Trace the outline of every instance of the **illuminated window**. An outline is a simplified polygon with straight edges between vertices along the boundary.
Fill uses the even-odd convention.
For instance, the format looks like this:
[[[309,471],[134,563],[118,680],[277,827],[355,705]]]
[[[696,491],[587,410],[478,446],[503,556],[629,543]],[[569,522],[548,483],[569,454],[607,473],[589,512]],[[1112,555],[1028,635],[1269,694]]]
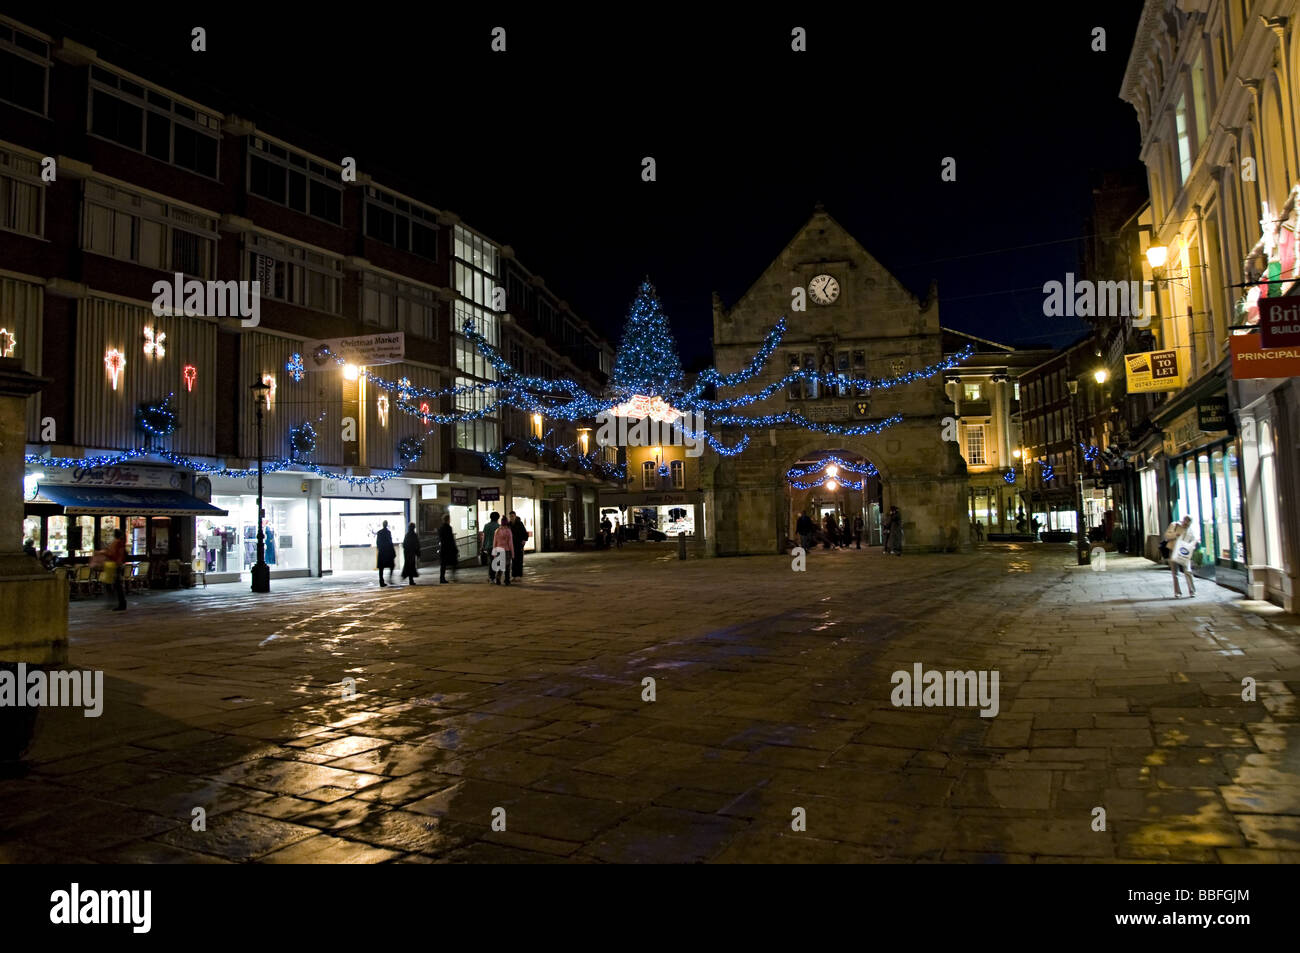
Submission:
[[[987,465],[985,454],[985,440],[984,425],[967,425],[966,430],[967,461],[969,465]]]
[[[1192,160],[1186,103],[1185,97],[1180,97],[1176,106],[1175,119],[1180,181],[1185,182],[1191,170]]]
[[[963,385],[963,398],[967,401],[978,401],[982,399],[982,391],[981,384],[977,383],[967,383]]]

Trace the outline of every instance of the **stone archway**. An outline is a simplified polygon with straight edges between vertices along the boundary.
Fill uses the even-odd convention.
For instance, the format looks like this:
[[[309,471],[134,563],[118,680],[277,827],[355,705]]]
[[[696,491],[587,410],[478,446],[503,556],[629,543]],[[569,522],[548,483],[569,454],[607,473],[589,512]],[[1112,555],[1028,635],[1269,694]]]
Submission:
[[[786,472],[787,525],[790,539],[797,540],[797,523],[801,514],[807,514],[820,529],[827,514],[834,515],[837,523],[851,534],[857,518],[864,520],[861,541],[871,547],[879,537],[882,476],[874,462],[855,451],[841,446],[830,446],[799,455]],[[854,472],[865,468],[869,464],[876,469],[875,473]]]

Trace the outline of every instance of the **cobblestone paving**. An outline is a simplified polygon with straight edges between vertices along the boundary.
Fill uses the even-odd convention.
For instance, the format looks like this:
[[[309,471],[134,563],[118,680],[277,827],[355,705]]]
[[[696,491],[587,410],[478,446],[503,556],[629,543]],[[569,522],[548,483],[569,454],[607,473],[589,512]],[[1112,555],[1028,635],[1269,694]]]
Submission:
[[[973,555],[883,557],[878,550],[811,553],[807,573],[793,573],[786,557],[678,561],[670,548],[530,557],[526,582],[510,588],[487,585],[484,570],[462,570],[458,584],[380,589],[367,578],[277,583],[270,599],[233,586],[141,596],[124,615],[86,601],[71,608],[72,664],[105,671],[106,708],[98,720],[69,709],[43,710],[26,766],[0,781],[0,859],[9,862],[1140,862],[1294,862],[1300,859],[1300,638],[1293,619],[1202,581],[1196,599],[1173,600],[1169,573],[1144,560],[1112,558],[1103,573],[1073,566],[1070,546],[987,545]],[[999,671],[1000,713],[985,719],[975,707],[893,707],[891,673],[919,663],[926,669]],[[1242,701],[1242,678],[1255,678],[1259,700]],[[644,677],[655,678],[656,701],[642,701]],[[206,811],[206,831],[192,830],[193,809]],[[806,812],[806,831],[791,829],[796,807]],[[505,808],[505,830],[493,830],[493,809]],[[1106,811],[1105,831],[1093,831],[1095,807]],[[356,698],[345,699],[345,678],[356,679]]]

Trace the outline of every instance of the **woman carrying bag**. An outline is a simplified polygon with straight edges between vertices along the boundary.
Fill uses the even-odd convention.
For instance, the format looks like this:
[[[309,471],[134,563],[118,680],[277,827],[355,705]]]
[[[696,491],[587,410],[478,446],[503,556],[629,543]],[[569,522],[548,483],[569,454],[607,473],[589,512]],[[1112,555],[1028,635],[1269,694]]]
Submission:
[[[1189,597],[1195,597],[1194,577],[1190,569],[1193,554],[1198,542],[1196,531],[1192,527],[1192,519],[1190,515],[1177,522],[1169,524],[1163,536],[1169,552],[1169,561],[1176,600],[1180,597],[1179,572],[1184,574],[1189,590]]]

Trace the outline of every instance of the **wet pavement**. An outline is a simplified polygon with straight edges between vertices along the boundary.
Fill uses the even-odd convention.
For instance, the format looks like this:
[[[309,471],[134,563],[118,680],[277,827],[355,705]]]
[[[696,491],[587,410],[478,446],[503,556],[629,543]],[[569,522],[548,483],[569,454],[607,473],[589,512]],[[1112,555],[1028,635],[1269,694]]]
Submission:
[[[72,665],[103,670],[106,699],[99,719],[75,709],[44,709],[25,765],[0,781],[0,860],[8,862],[1138,862],[1300,862],[1300,621],[1200,580],[1196,599],[1173,600],[1169,573],[1142,559],[1110,558],[1103,573],[1074,566],[1071,546],[987,545],[972,555],[882,556],[878,550],[811,553],[807,573],[792,573],[788,557],[678,561],[670,548],[529,556],[526,582],[510,589],[486,584],[486,570],[464,569],[457,584],[379,589],[368,577],[278,582],[269,598],[235,585],[140,596],[123,615],[88,600],[70,607]],[[922,669],[998,672],[997,717],[981,717],[979,707],[894,706],[892,673]],[[1254,679],[1255,700],[1242,700],[1245,677]]]

